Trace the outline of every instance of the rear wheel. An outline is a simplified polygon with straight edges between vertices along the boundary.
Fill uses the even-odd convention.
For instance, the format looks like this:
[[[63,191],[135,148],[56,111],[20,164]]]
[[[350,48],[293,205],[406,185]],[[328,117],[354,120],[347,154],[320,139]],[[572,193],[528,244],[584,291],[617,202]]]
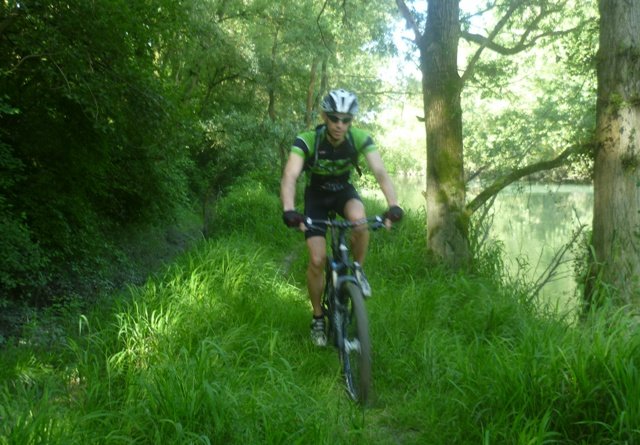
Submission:
[[[346,305],[346,312],[342,318],[342,337],[338,344],[343,368],[347,391],[351,398],[361,404],[365,405],[371,396],[372,374],[371,345],[369,333],[367,314],[363,296],[359,287],[354,282],[346,281],[341,288],[341,296]]]

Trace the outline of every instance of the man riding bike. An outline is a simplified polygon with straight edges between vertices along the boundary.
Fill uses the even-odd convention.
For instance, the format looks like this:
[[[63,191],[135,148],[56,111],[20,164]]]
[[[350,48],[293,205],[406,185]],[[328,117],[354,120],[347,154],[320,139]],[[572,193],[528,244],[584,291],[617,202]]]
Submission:
[[[303,224],[305,216],[315,219],[327,219],[329,212],[333,211],[350,221],[355,222],[366,218],[365,208],[357,191],[350,181],[352,170],[359,170],[358,159],[363,156],[385,196],[389,209],[385,215],[389,223],[399,221],[404,214],[398,203],[394,187],[371,136],[363,130],[351,126],[358,111],[358,102],[355,94],[343,89],[331,90],[324,98],[321,105],[323,124],[315,129],[298,134],[291,148],[281,181],[281,199],[283,206],[283,220],[288,227],[299,227],[304,233],[311,258],[307,270],[307,287],[313,311],[313,319],[311,325],[311,339],[316,346],[325,346],[327,342],[321,300],[324,284],[323,274],[326,258],[326,227],[316,227],[309,229]],[[365,297],[371,296],[371,289],[362,268],[368,247],[369,233],[365,226],[352,232],[351,244],[356,266],[356,275]],[[304,216],[295,210],[296,183],[302,171],[306,171],[306,185],[304,195]]]

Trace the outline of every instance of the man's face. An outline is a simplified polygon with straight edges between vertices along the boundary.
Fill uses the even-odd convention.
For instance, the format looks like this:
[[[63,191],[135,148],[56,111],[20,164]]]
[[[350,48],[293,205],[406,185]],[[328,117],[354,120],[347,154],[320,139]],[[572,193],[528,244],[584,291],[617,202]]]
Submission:
[[[343,141],[348,130],[351,124],[353,117],[352,115],[343,113],[324,113],[324,120],[327,127],[327,130],[330,137],[334,142],[338,143]]]

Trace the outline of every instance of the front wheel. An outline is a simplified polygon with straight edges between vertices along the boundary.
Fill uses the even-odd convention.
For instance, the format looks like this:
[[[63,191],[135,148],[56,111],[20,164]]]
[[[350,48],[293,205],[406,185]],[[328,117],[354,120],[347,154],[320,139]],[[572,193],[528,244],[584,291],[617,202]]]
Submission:
[[[342,318],[342,338],[339,342],[340,357],[342,362],[347,391],[352,399],[363,405],[367,403],[371,395],[372,375],[371,342],[369,334],[368,319],[362,293],[359,287],[354,282],[348,281],[341,286],[341,296],[346,305],[346,312]]]

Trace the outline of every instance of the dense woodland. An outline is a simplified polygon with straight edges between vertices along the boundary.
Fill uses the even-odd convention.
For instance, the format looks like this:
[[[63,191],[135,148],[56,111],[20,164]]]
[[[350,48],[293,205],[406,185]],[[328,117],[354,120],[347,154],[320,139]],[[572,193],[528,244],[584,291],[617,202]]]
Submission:
[[[377,57],[388,51],[385,33],[390,11],[377,10],[363,2],[327,6],[321,13],[308,2],[151,1],[150,2],[76,1],[3,1],[0,31],[0,104],[1,230],[0,301],[14,299],[38,302],[106,285],[121,271],[129,269],[136,234],[165,228],[190,211],[202,215],[227,186],[249,176],[277,185],[281,162],[296,131],[305,121],[310,68],[317,58],[323,65],[322,89],[347,77],[351,88],[375,92],[375,76],[356,67],[375,66]],[[322,91],[319,82],[311,98],[315,102]],[[341,61],[350,53],[354,56],[347,64]],[[366,53],[357,49],[367,45]]]
[[[640,139],[640,2],[623,0],[128,0],[0,0],[0,444],[172,443],[287,444],[640,444],[640,340],[638,319]],[[394,230],[373,232],[366,268],[375,295],[366,301],[373,352],[375,398],[364,410],[346,399],[334,348],[317,349],[310,342],[303,237],[282,225],[278,192],[281,169],[295,133],[318,123],[317,100],[335,86],[356,91],[362,110],[355,123],[371,131],[393,176],[418,176],[424,183],[424,211],[409,211]],[[576,244],[576,277],[585,298],[566,310],[537,297],[536,284],[507,273],[500,246],[484,239],[497,192],[518,181],[575,182],[594,186],[593,225]],[[365,196],[368,212],[384,212],[382,201]],[[365,189],[375,183],[366,170],[358,185]]]
[[[436,255],[443,245],[457,244],[453,258],[439,255],[445,263],[466,265],[473,254],[469,237],[470,225],[503,186],[521,178],[573,181],[591,181],[596,112],[596,75],[599,17],[596,3],[567,0],[498,1],[471,5],[450,0],[427,2],[311,1],[146,0],[138,3],[107,0],[28,1],[4,0],[0,6],[0,217],[0,306],[10,302],[47,303],[71,294],[86,294],[136,280],[134,271],[146,264],[138,249],[149,246],[149,233],[183,245],[182,231],[206,237],[215,224],[215,203],[232,184],[253,179],[276,191],[283,162],[295,132],[316,124],[318,99],[331,87],[346,87],[358,93],[364,111],[357,124],[371,129],[385,148],[385,162],[393,174],[426,174],[440,178],[441,184],[426,183],[427,213],[453,215],[441,224],[455,230],[428,229],[430,234],[449,233],[450,239],[427,239]],[[449,134],[435,128],[440,112],[449,117]],[[471,180],[485,188],[475,197],[464,194]],[[439,212],[436,197],[446,196],[449,208]],[[423,140],[404,129],[421,127]]]

